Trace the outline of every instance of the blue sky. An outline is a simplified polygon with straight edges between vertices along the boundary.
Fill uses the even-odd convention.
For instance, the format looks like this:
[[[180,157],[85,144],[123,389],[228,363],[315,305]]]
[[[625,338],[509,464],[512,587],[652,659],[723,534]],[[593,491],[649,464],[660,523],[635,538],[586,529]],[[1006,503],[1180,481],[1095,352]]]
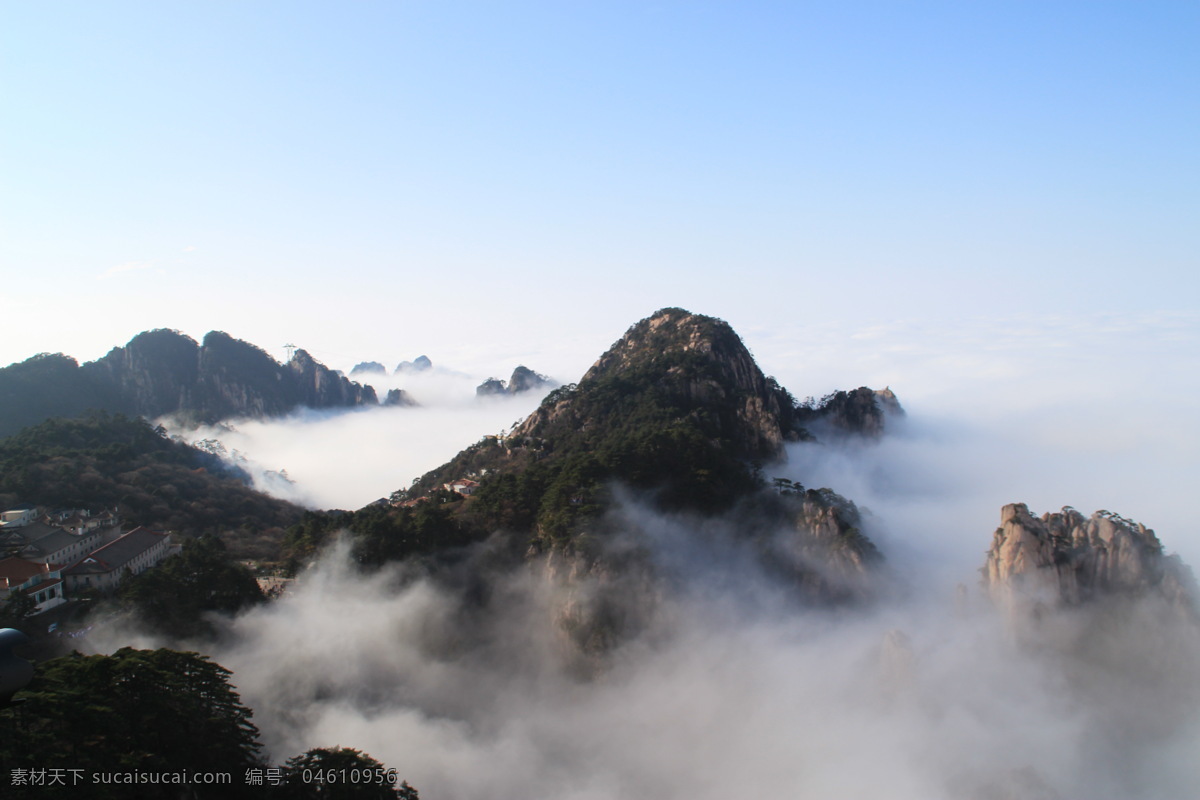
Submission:
[[[0,360],[6,363],[49,349],[90,360],[145,328],[222,329],[281,355],[286,340],[338,359],[407,357],[464,339],[495,353],[576,341],[592,357],[633,321],[666,304],[727,317],[737,327],[858,318],[868,325],[929,316],[966,326],[978,313],[1196,310],[1200,217],[1200,7],[1190,3],[279,3],[9,3],[2,14],[2,250],[6,314],[0,320]]]

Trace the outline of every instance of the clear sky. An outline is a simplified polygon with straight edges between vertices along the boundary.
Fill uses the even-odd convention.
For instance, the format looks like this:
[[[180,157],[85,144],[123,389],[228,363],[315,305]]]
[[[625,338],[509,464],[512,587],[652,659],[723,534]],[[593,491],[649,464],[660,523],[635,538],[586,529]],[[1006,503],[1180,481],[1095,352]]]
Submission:
[[[441,361],[560,348],[593,357],[630,323],[667,304],[728,318],[739,330],[800,321],[931,319],[967,324],[974,316],[1075,311],[1193,312],[1200,281],[1200,4],[1185,2],[780,2],[399,2],[7,3],[0,12],[0,234],[0,363],[54,350],[91,360],[145,328],[223,329],[282,356],[285,341],[306,347],[335,367],[428,354]]]

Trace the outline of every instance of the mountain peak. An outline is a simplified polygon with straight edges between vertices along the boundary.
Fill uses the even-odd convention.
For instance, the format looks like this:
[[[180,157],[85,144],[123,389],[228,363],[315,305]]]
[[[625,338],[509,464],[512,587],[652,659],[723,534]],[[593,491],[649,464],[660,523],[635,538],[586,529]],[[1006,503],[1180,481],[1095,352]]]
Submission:
[[[668,307],[660,310],[630,327],[623,336],[602,355],[584,377],[583,381],[596,378],[610,371],[651,364],[670,354],[686,353],[690,352],[753,361],[740,338],[728,323],[720,319],[692,313],[678,307]]]
[[[800,438],[792,396],[772,379],[766,378],[737,334],[725,321],[675,308],[665,308],[635,324],[597,360],[576,386],[557,391],[513,433],[522,436],[561,438],[572,430],[593,432],[584,438],[597,440],[643,421],[663,430],[684,430],[732,459],[769,461],[784,458],[783,442]]]
[[[997,529],[982,572],[986,589],[995,600],[1005,606],[1027,610],[1040,605],[1073,606],[1110,595],[1157,596],[1194,614],[1197,593],[1189,572],[1177,556],[1167,556],[1153,529],[1108,511],[1098,511],[1087,517],[1069,506],[1036,518],[1022,502],[1004,506],[1001,513],[1001,527]]]

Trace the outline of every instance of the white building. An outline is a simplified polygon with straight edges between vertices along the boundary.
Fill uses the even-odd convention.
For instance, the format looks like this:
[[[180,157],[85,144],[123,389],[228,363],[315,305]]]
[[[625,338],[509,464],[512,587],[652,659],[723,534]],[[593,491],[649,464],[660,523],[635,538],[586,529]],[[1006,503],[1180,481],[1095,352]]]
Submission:
[[[74,593],[84,589],[94,589],[107,594],[116,589],[126,571],[136,575],[157,564],[171,554],[170,534],[152,531],[142,527],[138,527],[96,550],[63,571],[68,590]]]
[[[34,613],[40,613],[65,602],[63,578],[60,565],[39,563],[16,557],[11,557],[0,560],[0,599],[6,601],[13,592],[20,591],[32,597],[37,605]]]

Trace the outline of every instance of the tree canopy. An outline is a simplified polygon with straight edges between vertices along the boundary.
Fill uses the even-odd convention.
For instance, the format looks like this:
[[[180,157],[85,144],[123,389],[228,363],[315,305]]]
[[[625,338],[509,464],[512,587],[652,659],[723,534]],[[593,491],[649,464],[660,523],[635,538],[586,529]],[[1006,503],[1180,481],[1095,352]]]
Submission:
[[[0,713],[0,761],[6,769],[65,769],[81,771],[90,785],[71,786],[75,774],[66,775],[66,786],[20,786],[9,777],[5,797],[70,797],[125,798],[131,796],[129,785],[93,783],[95,774],[148,772],[231,773],[232,781],[224,786],[191,786],[197,797],[243,797],[244,770],[259,764],[258,731],[229,681],[230,672],[201,654],[164,649],[142,650],[123,648],[110,656],[73,654],[39,664],[33,682],[20,696],[24,702]],[[181,787],[168,785],[138,785],[136,795],[145,798],[177,798]]]
[[[278,788],[274,796],[282,800],[419,800],[419,793],[405,781],[396,787],[396,772],[387,768],[379,761],[356,749],[341,747],[312,749],[287,761],[282,771],[283,785]]]
[[[54,507],[115,508],[130,524],[179,531],[220,533],[241,556],[274,557],[284,528],[300,519],[302,511],[294,505],[258,493],[248,485],[246,476],[230,469],[218,457],[172,440],[145,421],[101,411],[78,419],[51,419],[0,441],[0,504],[32,503]]]
[[[181,553],[167,559],[155,568],[125,579],[118,590],[118,600],[156,633],[183,638],[213,633],[211,624],[205,617],[206,611],[232,614],[265,600],[251,572],[230,558],[223,543],[213,535],[185,540]]]

